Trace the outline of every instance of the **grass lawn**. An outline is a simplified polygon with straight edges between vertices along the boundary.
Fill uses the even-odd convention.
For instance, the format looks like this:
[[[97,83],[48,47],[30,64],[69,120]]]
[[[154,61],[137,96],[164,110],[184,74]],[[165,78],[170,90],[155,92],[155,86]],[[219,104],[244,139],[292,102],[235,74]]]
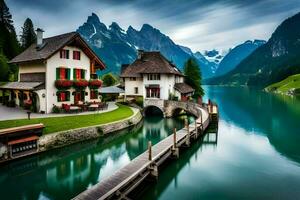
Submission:
[[[43,123],[45,125],[44,134],[47,134],[66,130],[84,127],[99,125],[108,123],[116,121],[127,118],[133,115],[135,113],[127,106],[118,104],[119,108],[115,110],[104,113],[96,114],[82,115],[72,116],[56,117],[42,118],[30,119],[32,120],[24,119],[14,120],[0,121],[0,129],[8,128],[26,125],[39,123]]]
[[[296,75],[289,76],[289,77],[279,82],[273,84],[267,87],[266,90],[269,91],[277,92],[285,94],[286,93],[291,89],[296,88],[294,89],[300,88],[300,74],[296,74]]]

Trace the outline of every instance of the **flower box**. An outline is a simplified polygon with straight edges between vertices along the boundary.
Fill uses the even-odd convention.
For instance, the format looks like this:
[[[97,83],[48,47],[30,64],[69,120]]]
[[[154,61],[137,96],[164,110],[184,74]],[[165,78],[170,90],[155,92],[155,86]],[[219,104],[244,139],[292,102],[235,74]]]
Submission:
[[[97,89],[101,87],[102,85],[102,81],[97,79],[95,80],[90,80],[89,83],[89,87],[93,89]]]
[[[55,83],[56,88],[61,89],[68,89],[72,87],[73,83],[71,80],[56,80]]]
[[[84,79],[80,80],[74,80],[73,85],[74,87],[79,88],[84,88],[88,86],[89,84],[90,83],[86,80],[82,80]]]

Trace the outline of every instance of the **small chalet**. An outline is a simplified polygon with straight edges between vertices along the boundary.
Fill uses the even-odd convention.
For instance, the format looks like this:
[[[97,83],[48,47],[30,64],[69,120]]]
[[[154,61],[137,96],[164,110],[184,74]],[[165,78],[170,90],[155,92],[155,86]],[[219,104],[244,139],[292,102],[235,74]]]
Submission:
[[[138,54],[138,58],[130,65],[123,65],[120,76],[122,79],[126,97],[132,97],[141,96],[145,99],[146,98],[154,98],[167,100],[174,97],[180,100],[185,101],[194,94],[194,89],[190,86],[184,82],[184,76],[179,69],[162,55],[158,52],[145,52],[140,50]]]
[[[105,68],[104,64],[101,60],[81,37],[78,33],[74,32],[63,34],[48,38],[43,39],[43,30],[37,29],[37,42],[33,44],[23,52],[9,62],[19,65],[19,82],[11,82],[0,87],[4,94],[10,94],[7,100],[15,105],[20,107],[29,106],[37,112],[48,113],[52,111],[53,106],[62,106],[62,104],[76,104],[77,102],[94,101],[98,101],[98,89],[102,84],[95,73],[97,69],[101,70]]]

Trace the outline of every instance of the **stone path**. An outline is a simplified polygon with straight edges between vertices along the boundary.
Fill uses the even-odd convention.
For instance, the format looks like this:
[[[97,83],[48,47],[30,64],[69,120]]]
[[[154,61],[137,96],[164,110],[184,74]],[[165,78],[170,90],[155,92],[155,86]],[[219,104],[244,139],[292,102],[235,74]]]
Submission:
[[[1,103],[0,105],[0,121],[8,120],[21,119],[27,118],[27,115],[26,110],[25,110],[21,108],[11,108],[4,106]],[[108,102],[108,109],[101,111],[92,111],[79,113],[65,114],[53,114],[55,113],[47,114],[32,113],[30,118],[37,118],[56,117],[68,116],[79,115],[85,115],[99,113],[103,113],[111,111],[116,109],[119,107],[114,103],[116,102]]]

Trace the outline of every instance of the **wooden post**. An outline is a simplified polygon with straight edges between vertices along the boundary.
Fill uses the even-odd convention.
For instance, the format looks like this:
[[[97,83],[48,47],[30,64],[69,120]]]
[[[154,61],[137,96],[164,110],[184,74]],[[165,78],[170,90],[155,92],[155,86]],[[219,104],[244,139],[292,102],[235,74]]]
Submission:
[[[198,133],[197,120],[195,120],[195,137],[193,138],[197,139],[198,137]]]
[[[148,141],[148,148],[149,158],[148,156],[149,161],[152,161],[152,145],[151,141]]]
[[[175,158],[179,158],[179,149],[177,148],[176,139],[176,128],[174,128],[173,139],[174,144],[173,145],[172,150],[171,148],[172,153],[172,157]]]
[[[185,143],[187,147],[188,146],[190,145],[190,134],[188,121],[186,119],[185,124],[185,126],[187,130],[186,141]]]
[[[173,145],[174,150],[176,147],[176,128],[174,128],[173,139],[174,144]]]

